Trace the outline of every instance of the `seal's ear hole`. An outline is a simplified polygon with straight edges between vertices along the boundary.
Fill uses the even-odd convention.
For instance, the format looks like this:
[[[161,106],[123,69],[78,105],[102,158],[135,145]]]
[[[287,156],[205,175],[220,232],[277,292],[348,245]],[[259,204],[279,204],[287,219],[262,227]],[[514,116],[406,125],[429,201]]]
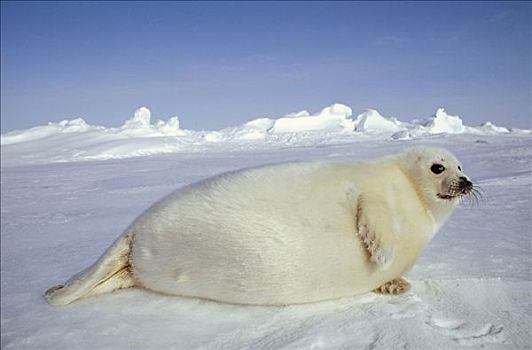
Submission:
[[[445,172],[445,167],[443,165],[439,164],[433,164],[431,167],[431,171],[435,174],[441,174],[444,170]]]

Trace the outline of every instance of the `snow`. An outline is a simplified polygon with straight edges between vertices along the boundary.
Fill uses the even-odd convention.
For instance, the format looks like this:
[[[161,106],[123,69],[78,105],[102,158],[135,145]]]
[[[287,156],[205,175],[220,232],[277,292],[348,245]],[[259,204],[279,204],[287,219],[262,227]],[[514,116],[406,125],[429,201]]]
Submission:
[[[334,132],[353,131],[354,127],[353,121],[349,118],[352,114],[351,108],[342,104],[334,104],[325,108],[316,115],[308,115],[308,112],[304,111],[297,113],[293,113],[281,118],[277,119],[269,131],[273,133],[289,133],[311,131],[323,131]]]
[[[488,121],[480,125],[479,129],[485,133],[488,134],[494,134],[501,133],[501,134],[510,132],[507,128],[494,125],[494,124]]]
[[[304,111],[289,113],[278,118],[263,117],[251,120],[241,125],[225,128],[221,130],[200,131],[181,129],[178,116],[172,116],[167,121],[159,120],[152,124],[150,110],[146,107],[138,108],[131,119],[126,120],[120,128],[109,128],[89,125],[81,118],[53,123],[28,129],[9,132],[1,135],[0,139],[2,147],[2,164],[18,164],[117,159],[159,154],[218,151],[222,149],[228,151],[256,149],[260,150],[299,146],[321,145],[365,141],[369,139],[390,140],[413,140],[441,134],[470,134],[479,135],[502,134],[517,134],[530,135],[531,130],[509,129],[494,125],[488,122],[478,127],[465,126],[460,117],[449,115],[443,108],[439,108],[433,116],[425,120],[404,122],[392,117],[385,117],[376,110],[370,109],[360,114],[353,120],[351,107],[336,103],[314,114]]]
[[[57,123],[50,122],[45,126],[39,126],[24,130],[15,131],[1,135],[1,145],[8,145],[14,143],[24,142],[36,140],[59,134],[78,133],[83,133],[90,130],[103,129],[103,128],[89,126],[82,118],[78,118],[71,120],[64,120]]]
[[[176,116],[171,117],[166,121],[158,120],[155,125],[152,125],[151,120],[151,111],[146,107],[140,107],[135,112],[133,117],[125,121],[122,127],[115,132],[120,135],[127,135],[129,136],[134,135],[140,137],[174,136],[182,136],[187,133],[179,129],[179,118]]]
[[[151,120],[151,111],[146,107],[140,107],[135,111],[134,115],[130,120],[126,120],[122,128],[125,129],[133,129],[138,128],[142,129],[151,127],[150,118]]]
[[[315,114],[297,113],[279,118],[259,118],[238,126],[215,131],[195,131],[179,129],[179,118],[153,123],[148,109],[142,109],[120,128],[109,128],[88,125],[81,118],[2,134],[1,206],[1,349],[334,349],[345,348],[386,349],[397,348],[420,349],[520,349],[532,347],[532,294],[532,211],[532,149],[530,131],[503,128],[487,123],[479,127],[471,127],[442,112],[425,121],[402,122],[368,110],[352,120],[346,106],[334,105]],[[391,296],[369,294],[312,304],[281,307],[257,307],[230,305],[194,299],[163,295],[137,288],[125,290],[85,300],[66,307],[50,307],[42,296],[43,291],[91,265],[128,225],[153,202],[177,188],[225,171],[277,162],[316,160],[363,160],[389,154],[414,145],[445,147],[457,155],[468,174],[485,194],[479,204],[463,202],[406,275],[413,288],[405,295]],[[279,119],[295,119],[293,132],[276,132],[271,129]],[[351,120],[353,129],[342,127]],[[308,128],[317,124],[324,129]]]
[[[422,126],[425,126],[428,132],[433,134],[442,133],[450,133],[454,134],[458,133],[462,133],[466,130],[460,117],[447,114],[444,108],[438,108],[435,115],[427,120]]]
[[[356,131],[365,132],[394,132],[399,130],[402,128],[401,124],[398,120],[390,118],[386,118],[379,114],[379,112],[373,109],[370,109],[365,112],[357,116],[357,118],[354,123]]]

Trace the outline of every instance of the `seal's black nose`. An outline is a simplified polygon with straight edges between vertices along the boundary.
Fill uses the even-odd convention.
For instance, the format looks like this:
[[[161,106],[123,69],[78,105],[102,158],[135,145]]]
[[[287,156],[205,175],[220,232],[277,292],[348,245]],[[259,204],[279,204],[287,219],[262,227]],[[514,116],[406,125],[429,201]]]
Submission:
[[[467,189],[472,187],[473,186],[472,182],[467,179],[466,177],[462,176],[458,178],[460,179],[459,184],[462,189]]]

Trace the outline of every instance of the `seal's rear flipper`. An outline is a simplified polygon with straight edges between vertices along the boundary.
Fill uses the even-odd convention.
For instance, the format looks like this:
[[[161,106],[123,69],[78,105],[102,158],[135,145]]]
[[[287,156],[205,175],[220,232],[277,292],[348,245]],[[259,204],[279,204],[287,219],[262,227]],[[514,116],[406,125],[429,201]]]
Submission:
[[[94,265],[72,277],[65,285],[55,286],[48,289],[44,294],[48,302],[53,305],[66,305],[78,299],[109,292],[119,289],[131,287],[136,285],[137,281],[131,272],[131,267],[129,262],[132,240],[132,233],[127,233],[119,238],[113,244],[98,260]]]

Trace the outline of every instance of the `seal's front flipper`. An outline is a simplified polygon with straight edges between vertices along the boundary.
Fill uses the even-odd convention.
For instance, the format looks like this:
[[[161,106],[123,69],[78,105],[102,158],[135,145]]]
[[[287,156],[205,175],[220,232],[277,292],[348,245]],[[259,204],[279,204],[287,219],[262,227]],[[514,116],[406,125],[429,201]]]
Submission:
[[[373,292],[381,294],[391,294],[395,295],[404,293],[408,291],[411,287],[410,283],[406,280],[403,278],[397,278],[395,279],[390,281],[373,290]]]
[[[359,195],[357,199],[356,220],[356,224],[357,234],[360,238],[369,255],[370,260],[377,265],[379,269],[386,270],[392,263],[395,257],[395,245],[396,237],[392,226],[389,219],[391,216],[389,209],[382,203],[373,202],[364,197],[364,195]],[[378,212],[378,220],[375,219]],[[369,216],[370,212],[374,216]]]
[[[132,234],[128,233],[120,237],[100,258],[94,265],[72,277],[65,285],[60,285],[49,288],[44,294],[49,303],[53,305],[65,305],[79,299],[99,294],[110,292],[114,290],[131,287],[136,285],[137,281],[131,272],[129,261],[132,239]]]

